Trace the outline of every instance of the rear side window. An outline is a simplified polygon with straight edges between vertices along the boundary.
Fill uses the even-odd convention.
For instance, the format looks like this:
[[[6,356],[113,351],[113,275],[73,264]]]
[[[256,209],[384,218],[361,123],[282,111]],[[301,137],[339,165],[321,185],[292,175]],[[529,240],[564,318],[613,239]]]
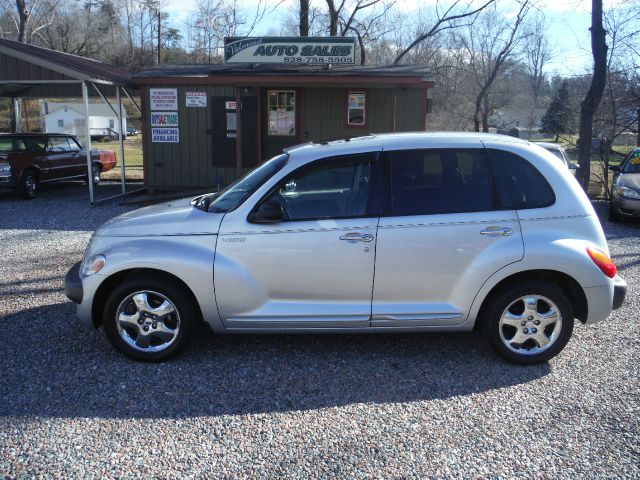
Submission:
[[[424,149],[395,151],[388,152],[390,163],[391,188],[390,209],[392,215],[419,215],[487,211],[501,208],[501,203],[495,194],[494,182],[488,167],[487,159],[484,150]]]
[[[531,163],[515,154],[506,151],[490,149],[491,167],[500,190],[508,193],[514,209],[523,209],[542,208],[552,205],[555,201],[555,195],[550,185],[544,177]]]

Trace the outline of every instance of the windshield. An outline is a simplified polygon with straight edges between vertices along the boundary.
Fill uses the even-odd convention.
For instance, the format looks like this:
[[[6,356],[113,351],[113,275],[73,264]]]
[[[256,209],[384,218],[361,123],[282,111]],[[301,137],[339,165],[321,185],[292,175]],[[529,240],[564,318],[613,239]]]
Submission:
[[[631,152],[631,153],[624,162],[622,169],[621,168],[622,173],[640,173],[640,150],[635,150]]]
[[[562,151],[560,149],[552,148],[545,147],[548,151],[552,153],[558,158],[566,165],[567,164],[567,160],[565,158]]]
[[[233,210],[241,204],[288,162],[289,154],[282,154],[273,158],[247,173],[242,177],[221,191],[220,194],[213,198],[209,206],[208,211],[214,213],[225,213]]]

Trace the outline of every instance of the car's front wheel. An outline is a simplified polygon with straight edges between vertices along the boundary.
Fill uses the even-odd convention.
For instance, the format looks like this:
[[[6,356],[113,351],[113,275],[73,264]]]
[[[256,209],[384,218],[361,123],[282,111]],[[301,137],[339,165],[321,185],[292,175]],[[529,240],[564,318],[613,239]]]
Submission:
[[[508,361],[523,364],[535,364],[547,361],[557,355],[566,345],[572,334],[574,322],[573,308],[563,291],[558,287],[543,283],[533,282],[508,288],[492,300],[485,312],[484,324],[486,333],[491,344],[499,355]]]
[[[18,191],[21,197],[25,199],[32,199],[36,197],[38,189],[38,179],[36,174],[32,171],[28,171],[24,173],[22,178],[18,187]]]
[[[146,275],[132,276],[116,287],[107,300],[103,312],[103,321],[105,332],[109,340],[120,352],[135,360],[156,362],[165,360],[174,355],[184,348],[197,321],[196,312],[188,295],[182,288],[163,278],[156,278]]]

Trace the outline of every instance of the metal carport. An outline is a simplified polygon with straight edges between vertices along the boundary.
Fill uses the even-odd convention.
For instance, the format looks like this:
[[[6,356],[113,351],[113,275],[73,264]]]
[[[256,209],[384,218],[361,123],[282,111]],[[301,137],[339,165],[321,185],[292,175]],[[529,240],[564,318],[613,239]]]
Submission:
[[[135,102],[128,90],[136,89],[128,73],[107,64],[91,59],[0,38],[0,97],[10,98],[14,101],[19,98],[82,97],[85,109],[86,138],[84,143],[87,159],[87,166],[89,178],[91,173],[91,142],[89,122],[89,97],[99,97],[111,108],[119,122],[119,140],[122,194],[126,193],[123,135],[122,108],[122,94],[128,97],[140,112],[140,108]],[[88,181],[90,203],[95,203],[93,182]],[[108,101],[108,97],[115,97],[118,103],[114,106]],[[20,119],[16,118],[16,125],[20,125]],[[16,108],[16,117],[20,111]]]

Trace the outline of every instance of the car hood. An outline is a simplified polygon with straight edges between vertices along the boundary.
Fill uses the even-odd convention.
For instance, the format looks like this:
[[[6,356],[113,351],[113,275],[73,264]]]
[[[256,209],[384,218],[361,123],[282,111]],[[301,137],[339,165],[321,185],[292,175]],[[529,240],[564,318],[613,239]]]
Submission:
[[[106,222],[95,232],[95,236],[164,236],[187,235],[214,235],[218,233],[223,214],[206,212],[191,206],[191,197],[146,207],[123,214]]]
[[[621,173],[618,177],[616,183],[620,186],[624,186],[635,189],[635,190],[640,192],[640,173]]]

